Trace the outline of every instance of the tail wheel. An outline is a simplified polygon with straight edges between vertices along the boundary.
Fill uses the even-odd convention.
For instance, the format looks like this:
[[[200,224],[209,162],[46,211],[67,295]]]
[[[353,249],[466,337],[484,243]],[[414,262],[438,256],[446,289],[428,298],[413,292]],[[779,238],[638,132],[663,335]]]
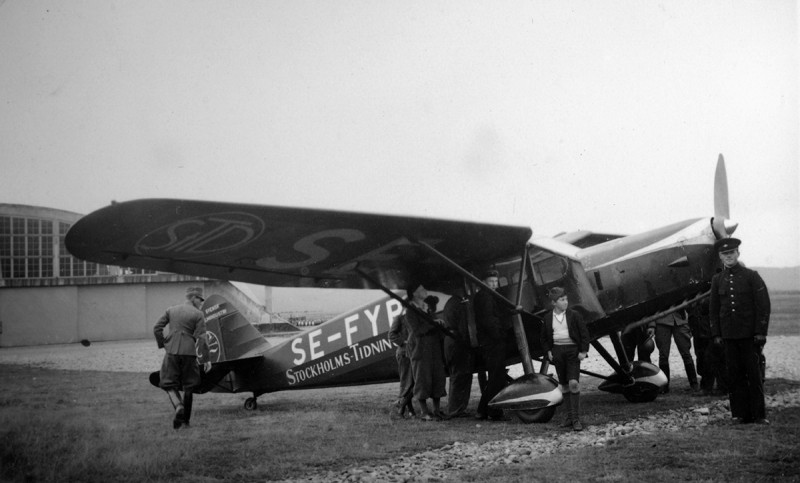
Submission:
[[[258,406],[257,401],[255,397],[250,397],[245,400],[244,404],[244,408],[249,411],[256,410]]]
[[[556,410],[556,406],[550,406],[537,410],[517,410],[516,415],[520,421],[526,424],[537,423],[546,423],[550,421],[554,415]]]

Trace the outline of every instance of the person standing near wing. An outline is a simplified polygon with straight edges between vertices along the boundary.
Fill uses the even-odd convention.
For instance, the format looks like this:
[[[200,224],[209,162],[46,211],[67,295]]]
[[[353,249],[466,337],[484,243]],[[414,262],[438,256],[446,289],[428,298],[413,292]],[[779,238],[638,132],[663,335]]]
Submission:
[[[405,418],[406,409],[411,417],[417,416],[412,402],[414,387],[414,382],[408,343],[409,331],[405,320],[404,313],[395,317],[391,325],[388,337],[390,341],[397,346],[395,357],[397,361],[400,380],[400,385],[395,415],[401,418]]]
[[[506,340],[511,329],[508,317],[514,312],[501,308],[494,295],[482,287],[474,296],[474,305],[476,328],[479,345],[479,353],[487,372],[487,382],[481,396],[475,418],[481,420],[489,419],[497,421],[501,421],[506,419],[501,409],[489,409],[488,403],[507,385],[505,364],[506,350]],[[491,291],[495,291],[499,286],[499,273],[494,270],[488,270],[484,276],[483,282]]]
[[[474,357],[472,348],[469,346],[468,309],[469,300],[465,297],[464,289],[457,289],[446,303],[443,310],[443,317],[446,325],[457,338],[450,336],[444,338],[444,353],[449,372],[449,390],[447,416],[455,418],[471,416],[467,410],[469,402],[473,377]]]
[[[730,406],[732,417],[740,423],[770,424],[766,418],[765,397],[760,363],[763,347],[766,343],[771,306],[768,290],[763,280],[757,272],[744,267],[738,260],[741,241],[734,237],[716,241],[715,247],[724,266],[723,271],[712,277],[709,312],[714,345],[724,344],[725,356],[729,376]]]
[[[542,326],[540,340],[548,358],[555,366],[562,393],[564,397],[568,415],[561,427],[566,428],[570,427],[575,431],[583,431],[583,426],[580,420],[580,362],[587,357],[588,353],[590,340],[587,325],[580,313],[568,308],[568,297],[564,289],[560,287],[552,287],[549,291],[548,296],[553,306],[553,310],[546,314]]]
[[[178,429],[183,425],[188,427],[191,415],[194,389],[202,382],[197,358],[198,348],[206,347],[206,327],[203,313],[200,309],[204,300],[202,287],[191,287],[186,290],[186,302],[168,308],[154,326],[154,334],[158,347],[166,350],[160,372],[160,387],[166,391],[174,408],[173,428]],[[170,327],[169,334],[165,337],[163,332],[168,323]],[[183,389],[184,395],[179,394]]]
[[[445,383],[446,377],[442,352],[442,331],[429,321],[422,315],[427,313],[425,300],[428,296],[426,289],[420,284],[411,284],[407,290],[407,294],[411,306],[406,311],[404,318],[410,333],[408,343],[414,380],[414,396],[417,400],[421,409],[420,419],[427,421],[443,419],[440,408],[440,398],[446,395]],[[430,398],[433,403],[433,414],[429,409],[426,401]]]

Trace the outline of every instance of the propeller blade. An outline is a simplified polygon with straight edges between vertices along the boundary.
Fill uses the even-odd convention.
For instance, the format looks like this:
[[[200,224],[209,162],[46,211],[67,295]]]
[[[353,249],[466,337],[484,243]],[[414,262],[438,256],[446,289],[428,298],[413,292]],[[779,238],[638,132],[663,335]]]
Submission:
[[[729,207],[728,190],[727,177],[724,159],[722,154],[720,154],[718,160],[715,174],[714,197],[714,202],[715,218],[724,218],[726,219],[730,217]]]

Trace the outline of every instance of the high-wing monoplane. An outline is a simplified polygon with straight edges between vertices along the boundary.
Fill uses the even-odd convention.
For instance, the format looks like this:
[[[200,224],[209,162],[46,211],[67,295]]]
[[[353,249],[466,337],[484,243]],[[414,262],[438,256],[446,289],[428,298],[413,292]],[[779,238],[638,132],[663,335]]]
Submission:
[[[707,296],[718,262],[713,243],[732,234],[738,225],[730,220],[724,160],[720,154],[715,179],[715,216],[682,221],[638,234],[626,236],[579,231],[548,238],[533,237],[528,227],[337,211],[190,200],[152,199],[115,203],[83,217],[68,232],[65,245],[74,256],[95,262],[281,287],[350,288],[383,289],[387,297],[271,347],[222,297],[209,297],[204,308],[216,350],[207,379],[231,391],[254,393],[245,405],[255,408],[255,396],[276,390],[379,382],[391,379],[396,372],[385,336],[392,318],[403,310],[403,299],[395,294],[413,281],[446,295],[465,287],[469,293],[484,285],[475,274],[491,268],[500,272],[501,287],[493,296],[509,307],[523,306],[523,312],[512,317],[516,347],[508,355],[507,363],[522,363],[524,373],[491,401],[497,407],[514,410],[525,423],[549,421],[561,399],[545,360],[536,372],[533,362],[543,360],[538,338],[541,316],[550,308],[546,294],[553,285],[567,288],[572,308],[581,311],[588,324],[592,345],[614,371],[610,376],[591,374],[604,380],[599,389],[622,394],[632,402],[654,401],[667,378],[652,364],[628,360],[620,334],[674,311],[683,309]],[[609,336],[614,356],[600,341]]]

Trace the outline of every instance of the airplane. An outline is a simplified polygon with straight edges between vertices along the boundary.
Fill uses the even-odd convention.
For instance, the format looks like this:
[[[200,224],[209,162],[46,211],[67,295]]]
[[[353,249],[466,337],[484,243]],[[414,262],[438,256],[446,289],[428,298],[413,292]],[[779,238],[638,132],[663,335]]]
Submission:
[[[582,371],[603,380],[598,389],[622,395],[631,402],[653,402],[668,379],[654,364],[629,360],[622,343],[622,333],[693,304],[709,296],[711,279],[719,267],[714,242],[732,235],[739,224],[729,219],[728,187],[724,159],[719,154],[714,183],[714,216],[687,220],[629,236],[579,231],[551,237],[534,237],[530,227],[339,211],[192,200],[146,199],[111,204],[79,219],[66,234],[66,248],[76,257],[98,263],[282,287],[382,289],[388,297],[270,347],[226,300],[211,295],[204,306],[212,339],[217,338],[217,359],[212,359],[208,389],[254,393],[244,404],[254,410],[257,396],[275,390],[384,382],[397,376],[390,344],[385,340],[391,318],[400,314],[407,303],[396,293],[414,281],[447,297],[460,288],[489,290],[500,303],[510,308],[522,306],[523,311],[513,316],[514,341],[507,355],[506,364],[521,363],[524,373],[490,401],[492,406],[513,411],[525,423],[549,422],[562,399],[557,381],[548,373],[549,366],[538,341],[542,317],[551,307],[546,294],[551,287],[562,286],[570,296],[570,307],[581,312],[587,322],[592,346],[614,371],[609,376]],[[490,268],[500,272],[500,289],[491,292],[475,274]],[[469,345],[481,344],[474,335],[474,316],[471,312]],[[600,342],[609,336],[615,357]],[[541,361],[539,371],[534,370],[533,361]]]

